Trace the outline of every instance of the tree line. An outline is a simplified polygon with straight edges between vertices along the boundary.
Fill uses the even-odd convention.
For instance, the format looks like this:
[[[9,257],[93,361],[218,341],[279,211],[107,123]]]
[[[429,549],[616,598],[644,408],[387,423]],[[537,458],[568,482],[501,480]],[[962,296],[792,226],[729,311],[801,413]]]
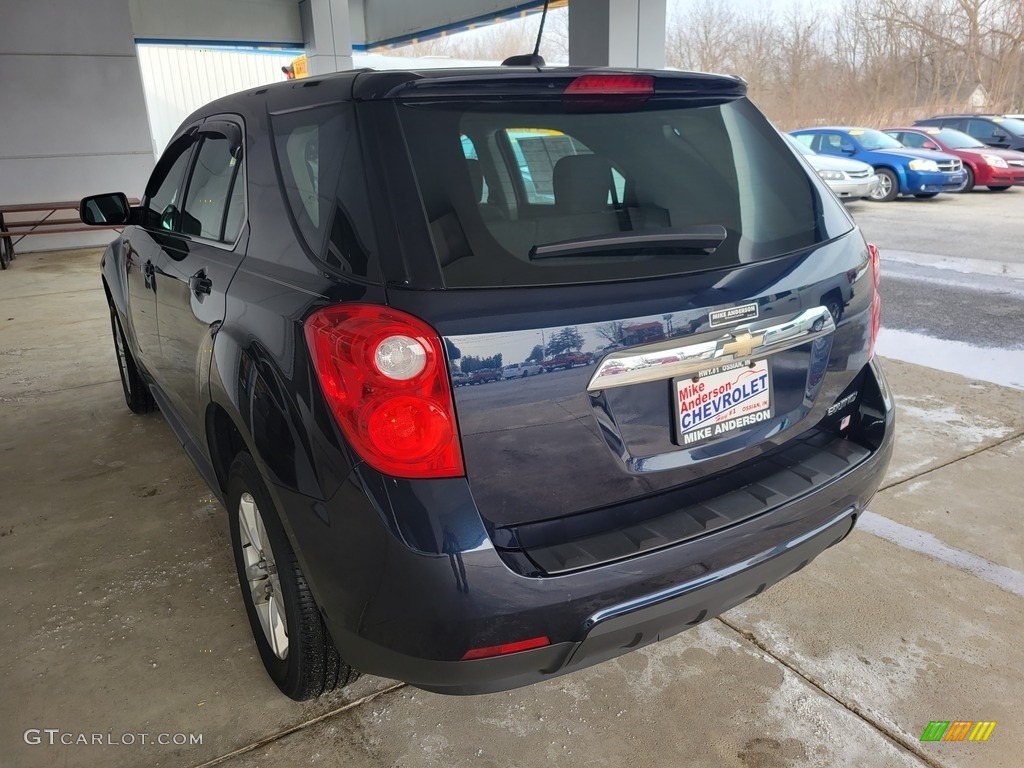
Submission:
[[[862,124],[879,126],[947,111],[1019,112],[1024,105],[1024,4],[1019,0],[848,0],[835,7],[795,3],[779,14],[768,4],[753,5],[722,0],[691,0],[679,3],[667,26],[667,66],[738,74],[748,81],[751,98],[781,127],[788,129],[817,124]]]

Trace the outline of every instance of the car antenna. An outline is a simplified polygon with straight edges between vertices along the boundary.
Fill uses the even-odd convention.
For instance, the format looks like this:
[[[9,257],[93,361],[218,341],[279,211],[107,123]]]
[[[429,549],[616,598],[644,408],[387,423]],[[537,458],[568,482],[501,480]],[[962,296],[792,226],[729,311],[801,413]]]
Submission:
[[[501,66],[524,66],[541,67],[545,66],[545,60],[539,54],[539,49],[542,37],[550,0],[544,0],[543,8],[534,51],[530,54],[523,54],[511,56],[502,61]]]

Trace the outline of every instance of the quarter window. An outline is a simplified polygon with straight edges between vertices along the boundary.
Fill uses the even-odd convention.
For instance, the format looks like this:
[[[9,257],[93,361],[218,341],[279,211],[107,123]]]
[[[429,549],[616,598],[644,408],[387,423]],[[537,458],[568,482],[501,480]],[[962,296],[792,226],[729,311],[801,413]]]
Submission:
[[[374,257],[373,221],[371,216],[354,111],[351,103],[343,106],[318,107],[272,116],[271,122],[281,184],[296,227],[310,253],[324,264],[339,272],[376,280],[378,276],[379,265]]]

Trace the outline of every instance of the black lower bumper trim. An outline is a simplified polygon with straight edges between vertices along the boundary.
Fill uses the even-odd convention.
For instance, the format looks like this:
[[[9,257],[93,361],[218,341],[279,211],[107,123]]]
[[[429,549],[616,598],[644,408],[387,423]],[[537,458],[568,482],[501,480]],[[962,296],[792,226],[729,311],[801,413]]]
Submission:
[[[854,527],[856,516],[855,510],[847,510],[796,540],[787,542],[727,568],[681,585],[601,610],[590,617],[581,629],[583,639],[566,662],[565,671],[592,665],[652,642],[670,637],[713,617],[759,594],[772,585],[799,570],[824,550],[842,540]]]

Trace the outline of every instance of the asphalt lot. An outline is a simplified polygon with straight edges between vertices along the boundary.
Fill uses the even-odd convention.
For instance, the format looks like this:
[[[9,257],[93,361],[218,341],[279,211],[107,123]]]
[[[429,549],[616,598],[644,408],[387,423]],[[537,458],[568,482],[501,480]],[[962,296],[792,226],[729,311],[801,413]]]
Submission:
[[[885,363],[900,413],[896,455],[871,511],[848,539],[797,574],[717,620],[628,656],[522,691],[451,699],[363,677],[353,688],[301,706],[282,697],[267,679],[253,647],[233,572],[225,518],[160,416],[134,417],[122,405],[94,251],[22,256],[0,277],[0,765],[25,766],[1018,766],[1024,737],[1024,534],[1017,520],[1024,479],[1024,391],[891,359]],[[1003,347],[1019,315],[1012,296],[992,299],[1001,286],[948,266],[968,267],[964,240],[992,236],[984,251],[995,266],[1018,258],[1024,190],[854,207],[860,225],[883,248],[886,326],[978,340],[968,330],[994,326]],[[987,743],[921,743],[929,720],[990,720],[999,723]],[[26,744],[28,728],[103,735],[110,744]],[[201,734],[202,744],[124,744],[126,734]],[[968,317],[960,331],[950,317],[989,301],[983,323]],[[922,254],[928,274],[915,272],[905,259],[890,263],[885,253]],[[592,368],[538,376],[533,386]]]
[[[995,265],[1024,265],[1024,252],[1020,250],[1021,234],[1024,229],[1024,186],[997,193],[981,188],[965,195],[941,194],[932,199],[898,198],[890,203],[880,204],[863,201],[852,203],[848,207],[869,239],[890,252],[915,254],[919,263],[934,258],[957,260],[967,259],[989,262]]]

